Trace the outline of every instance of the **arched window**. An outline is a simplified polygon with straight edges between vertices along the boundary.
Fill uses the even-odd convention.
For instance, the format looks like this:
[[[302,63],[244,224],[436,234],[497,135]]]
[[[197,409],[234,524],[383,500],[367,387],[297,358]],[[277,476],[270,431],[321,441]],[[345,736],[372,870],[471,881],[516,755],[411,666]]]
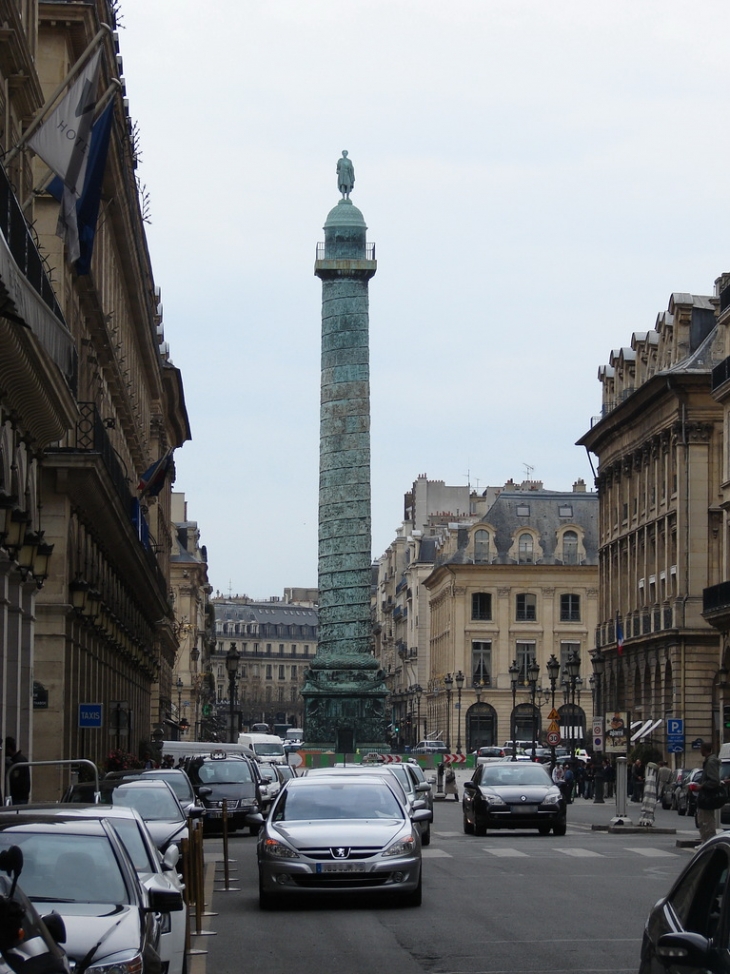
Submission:
[[[519,563],[532,563],[534,560],[533,545],[533,538],[531,534],[527,533],[524,533],[519,536],[518,543],[518,557]]]
[[[489,533],[485,530],[480,529],[474,532],[474,559],[476,563],[488,563],[490,560],[490,542]]]
[[[563,535],[563,564],[578,564],[578,534],[574,531],[566,531]]]

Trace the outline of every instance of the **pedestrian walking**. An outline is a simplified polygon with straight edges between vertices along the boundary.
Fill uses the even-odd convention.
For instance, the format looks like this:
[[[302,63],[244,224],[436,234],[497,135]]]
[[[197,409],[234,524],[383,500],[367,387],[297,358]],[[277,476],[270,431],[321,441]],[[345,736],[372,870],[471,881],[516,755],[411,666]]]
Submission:
[[[454,795],[454,800],[459,801],[458,787],[456,781],[456,776],[454,771],[451,767],[447,767],[445,775],[445,789],[446,801],[449,795]]]
[[[31,784],[30,779],[30,773],[27,763],[28,759],[17,746],[14,738],[9,736],[5,738],[6,759],[5,757],[6,777],[11,799],[13,805],[23,805],[28,804]],[[23,764],[23,767],[14,769],[13,765]]]
[[[573,802],[573,798],[575,779],[575,774],[570,764],[566,764],[564,772],[564,782],[566,802],[571,803]]]
[[[635,803],[642,803],[643,791],[645,780],[645,773],[644,766],[641,760],[637,758],[632,765],[631,786],[631,801]]]
[[[606,757],[603,763],[604,789],[604,797],[609,799],[614,797],[615,773],[615,769],[610,760],[610,758]]]
[[[712,751],[712,745],[708,742],[701,744],[701,754],[704,758],[702,775],[697,796],[697,821],[701,842],[704,842],[716,834],[716,808],[721,807],[719,796],[725,791],[721,789],[720,771],[721,767],[719,759]]]
[[[665,788],[668,783],[671,776],[671,770],[668,766],[667,762],[663,760],[659,762],[657,774],[656,800],[660,802]]]

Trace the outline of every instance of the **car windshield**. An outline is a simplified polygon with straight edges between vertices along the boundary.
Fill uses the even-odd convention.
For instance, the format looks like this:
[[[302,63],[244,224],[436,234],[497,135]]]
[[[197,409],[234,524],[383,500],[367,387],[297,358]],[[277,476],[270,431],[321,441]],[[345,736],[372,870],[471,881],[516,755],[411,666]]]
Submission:
[[[288,821],[390,819],[403,819],[404,813],[395,796],[387,786],[374,786],[349,779],[340,783],[335,781],[292,789],[286,788],[272,815],[275,822]]]
[[[414,783],[407,770],[403,765],[391,765],[389,771],[395,775],[401,783],[405,791],[409,793],[413,792],[414,788]]]
[[[135,809],[145,821],[180,821],[185,819],[176,800],[167,788],[138,788],[125,786],[112,790],[111,797],[111,804]]]
[[[123,876],[109,840],[105,836],[68,834],[58,831],[33,832],[0,831],[0,851],[17,844],[22,849],[24,860],[22,875],[22,888],[30,899],[37,902],[94,902],[128,904],[130,900]]]
[[[247,761],[243,760],[235,761],[212,761],[201,764],[197,770],[197,776],[201,784],[219,783],[223,784],[234,783],[244,783],[253,781],[251,769]]]
[[[530,763],[526,764],[522,763],[515,767],[508,763],[482,766],[481,776],[478,782],[482,785],[492,786],[509,785],[548,785],[552,783],[550,778],[542,766]]]
[[[264,756],[280,756],[284,755],[284,752],[282,744],[276,743],[260,743],[256,742],[253,746],[257,755]]]
[[[188,803],[194,801],[194,795],[188,778],[184,773],[174,774],[166,774],[161,771],[159,772],[151,771],[144,773],[144,779],[159,780],[165,781],[172,789],[179,800]]]
[[[269,765],[261,765],[260,770],[262,777],[269,781],[273,781],[278,780],[277,773],[273,766]]]

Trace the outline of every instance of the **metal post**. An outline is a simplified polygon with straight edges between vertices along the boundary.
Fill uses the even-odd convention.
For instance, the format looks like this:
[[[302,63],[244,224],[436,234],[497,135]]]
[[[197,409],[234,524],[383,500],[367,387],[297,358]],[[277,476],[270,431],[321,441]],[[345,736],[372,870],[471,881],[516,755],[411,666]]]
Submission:
[[[460,755],[462,754],[461,745],[461,708],[462,690],[465,678],[463,673],[460,669],[457,673],[455,678],[457,686],[457,749],[456,753]]]
[[[516,661],[515,659],[509,669],[511,680],[512,702],[512,710],[510,720],[512,747],[512,761],[516,761],[516,737],[515,718],[516,694],[518,678],[520,671]]]
[[[604,750],[601,754],[601,759],[605,751],[605,727],[603,715],[602,688],[602,681],[605,665],[605,658],[598,647],[591,657],[595,679],[595,695],[594,716],[598,716],[601,722],[603,744]],[[599,760],[598,765],[594,769],[594,803],[604,803],[604,776],[603,761]]]
[[[446,687],[447,705],[447,724],[446,728],[447,734],[447,749],[450,754],[451,751],[451,740],[450,736],[451,730],[451,699],[453,680],[451,673],[447,673],[444,682]]]
[[[632,823],[627,813],[627,759],[625,755],[617,756],[616,763],[616,814],[611,821],[611,825],[631,825]]]

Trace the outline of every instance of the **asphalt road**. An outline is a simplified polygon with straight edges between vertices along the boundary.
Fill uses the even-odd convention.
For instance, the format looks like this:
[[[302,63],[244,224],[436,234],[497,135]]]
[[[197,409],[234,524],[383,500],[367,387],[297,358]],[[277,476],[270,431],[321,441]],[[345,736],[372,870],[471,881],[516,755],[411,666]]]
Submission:
[[[578,799],[569,808],[568,835],[540,837],[536,832],[490,832],[485,838],[463,835],[460,802],[436,803],[431,845],[424,850],[424,896],[421,908],[384,905],[374,900],[296,903],[273,913],[259,912],[254,837],[239,834],[230,839],[231,883],[241,891],[213,893],[212,909],[219,914],[206,920],[205,927],[217,931],[216,936],[195,938],[192,945],[206,949],[205,964],[208,974],[240,974],[247,971],[269,974],[317,974],[336,970],[338,974],[415,974],[422,971],[437,974],[563,974],[569,972],[620,974],[637,971],[643,923],[652,904],[663,894],[693,853],[677,843],[698,837],[692,821],[657,807],[655,829],[676,828],[678,833],[610,834],[592,827],[608,825],[616,810],[613,802],[602,805]],[[221,857],[221,840],[206,839],[207,862]],[[628,805],[629,816],[638,823],[639,805]]]

